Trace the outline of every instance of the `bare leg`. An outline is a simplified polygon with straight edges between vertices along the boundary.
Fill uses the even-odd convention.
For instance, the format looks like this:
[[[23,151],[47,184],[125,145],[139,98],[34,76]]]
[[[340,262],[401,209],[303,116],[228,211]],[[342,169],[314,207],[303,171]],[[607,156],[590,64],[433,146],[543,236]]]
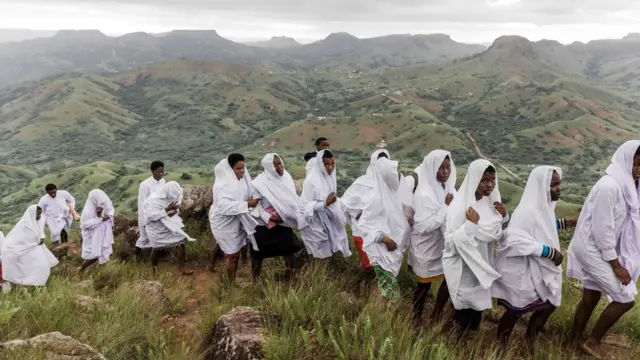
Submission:
[[[507,347],[509,339],[516,324],[520,317],[520,316],[509,312],[505,312],[499,322],[497,333],[498,339],[503,347]]]
[[[153,269],[154,276],[158,268],[159,261],[160,257],[160,254],[159,249],[152,249],[151,254],[151,262]]]
[[[61,243],[63,244],[68,242],[68,235],[66,231],[67,230],[62,230],[60,234],[61,239]]]
[[[292,255],[284,256],[283,255],[283,259],[285,264],[285,270],[287,277],[291,277],[293,274],[295,270],[295,259],[293,253]]]
[[[535,344],[537,336],[555,310],[555,307],[552,308],[541,310],[534,312],[530,318],[526,334],[527,345],[532,355],[535,351]]]
[[[424,308],[425,302],[428,295],[431,287],[431,283],[418,283],[414,290],[413,295],[413,316],[414,326],[419,327],[422,323],[422,315]]]
[[[241,257],[242,263],[243,265],[247,264],[248,260],[247,251],[248,253],[248,246],[250,245],[245,245],[241,250]]]
[[[446,280],[444,280],[441,284],[437,293],[435,305],[433,311],[431,315],[432,320],[437,322],[441,320],[444,309],[450,296]]]
[[[602,359],[605,358],[605,354],[601,346],[601,342],[607,331],[626,313],[634,307],[634,302],[625,303],[611,302],[604,310],[598,319],[591,334],[583,346],[586,351],[598,359]]]
[[[254,283],[258,282],[260,276],[262,264],[262,260],[259,260],[251,259],[252,277]]]
[[[210,267],[209,271],[214,272],[215,270],[216,265],[219,258],[224,257],[223,251],[222,250],[218,243],[216,243],[213,250],[212,255]]]
[[[226,261],[227,273],[229,282],[231,287],[235,286],[235,280],[238,262],[239,258],[239,254],[233,254],[235,255],[227,256]]]
[[[571,340],[574,344],[578,344],[584,332],[584,330],[592,314],[600,299],[601,295],[599,291],[584,289],[582,298],[576,309],[571,336]]]
[[[186,248],[185,244],[182,244],[178,246],[177,250],[178,254],[179,268],[181,271],[183,275],[189,275],[193,274],[194,271],[191,269],[186,269]]]
[[[86,269],[87,268],[91,265],[98,261],[98,259],[92,259],[90,260],[85,260],[80,268],[78,269],[80,274],[82,274]]]

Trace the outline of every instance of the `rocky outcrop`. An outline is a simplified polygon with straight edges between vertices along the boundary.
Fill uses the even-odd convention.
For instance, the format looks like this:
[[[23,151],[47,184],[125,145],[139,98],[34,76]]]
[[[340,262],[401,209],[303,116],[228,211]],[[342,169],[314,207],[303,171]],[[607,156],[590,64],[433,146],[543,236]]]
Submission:
[[[221,359],[236,360],[254,360],[263,359],[262,349],[262,345],[264,341],[264,334],[262,324],[263,316],[259,311],[249,307],[236,307],[228,313],[223,315],[218,319],[208,335],[202,345],[203,357],[204,360],[217,360]]]
[[[26,340],[20,339],[10,341],[0,344],[0,358],[4,358],[14,351],[18,350],[23,351],[29,348],[34,348],[34,350],[45,353],[45,360],[106,360],[106,358],[95,349],[59,332],[53,332],[39,335]]]
[[[207,218],[209,209],[213,202],[212,187],[207,187],[192,185],[185,185],[183,188],[183,198],[180,210],[181,216],[184,218],[196,218],[198,219]]]
[[[164,285],[157,281],[137,281],[139,282],[127,283],[122,284],[124,287],[128,287],[132,289],[138,294],[145,297],[152,305],[156,306],[169,307],[170,303],[164,292]]]

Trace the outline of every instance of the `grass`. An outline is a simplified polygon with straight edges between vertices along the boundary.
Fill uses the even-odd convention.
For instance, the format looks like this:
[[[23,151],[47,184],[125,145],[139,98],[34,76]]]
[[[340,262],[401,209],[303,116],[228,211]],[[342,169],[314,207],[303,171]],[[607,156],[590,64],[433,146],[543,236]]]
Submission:
[[[114,259],[105,265],[92,268],[81,279],[74,271],[80,259],[65,259],[55,268],[47,286],[41,289],[18,289],[0,296],[0,341],[31,337],[45,332],[58,331],[96,348],[109,359],[198,360],[201,356],[201,342],[207,335],[218,317],[237,306],[250,306],[261,310],[265,317],[265,342],[263,347],[265,358],[271,360],[312,359],[317,360],[342,359],[370,360],[419,359],[456,360],[468,359],[499,360],[533,359],[560,360],[580,358],[562,344],[570,329],[574,310],[580,294],[571,281],[565,280],[562,305],[550,319],[546,332],[540,335],[538,354],[529,358],[521,347],[523,324],[518,325],[512,339],[512,347],[499,357],[494,339],[496,324],[489,320],[484,322],[480,332],[461,344],[454,342],[447,326],[429,324],[417,333],[411,325],[411,291],[414,284],[405,266],[399,278],[405,298],[393,303],[383,303],[370,296],[367,287],[358,287],[359,261],[356,255],[349,259],[333,258],[328,263],[312,263],[302,271],[294,282],[286,283],[276,279],[284,267],[280,259],[266,260],[261,283],[257,285],[250,284],[248,266],[241,266],[239,272],[239,288],[231,290],[226,286],[221,266],[214,275],[202,269],[209,247],[207,233],[195,228],[196,224],[188,222],[188,231],[200,241],[189,245],[189,258],[197,270],[194,276],[183,278],[171,264],[162,263],[155,279],[164,285],[168,304],[162,307],[123,283],[154,279],[148,263],[124,262]],[[638,324],[640,320],[640,308],[635,308],[614,327],[613,332],[626,335],[632,341],[633,347],[616,353],[627,358],[635,358],[640,355]],[[89,311],[78,308],[73,301],[78,294],[101,299],[104,305]],[[6,354],[8,360],[44,358],[43,354],[31,350]],[[501,315],[499,308],[485,313],[485,319],[496,319]],[[569,234],[562,234],[563,247],[568,245]],[[78,242],[78,233],[73,231],[70,240]],[[602,303],[595,314],[602,310]]]

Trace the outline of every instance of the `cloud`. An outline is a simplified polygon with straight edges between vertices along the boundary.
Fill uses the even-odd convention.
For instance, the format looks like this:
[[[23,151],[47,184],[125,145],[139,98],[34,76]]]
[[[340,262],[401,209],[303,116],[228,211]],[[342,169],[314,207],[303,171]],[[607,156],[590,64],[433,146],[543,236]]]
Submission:
[[[40,0],[23,0],[19,2],[0,0],[0,27],[37,27],[62,28],[66,27],[83,28],[97,27],[106,32],[152,31],[165,31],[177,28],[212,28],[231,38],[265,37],[284,34],[298,37],[318,38],[337,31],[346,31],[362,37],[377,36],[389,33],[414,33],[439,32],[452,34],[457,39],[468,41],[490,41],[498,34],[518,34],[534,38],[551,37],[565,42],[610,36],[619,37],[640,27],[640,3],[632,0],[375,0],[320,0],[307,2],[296,0]]]

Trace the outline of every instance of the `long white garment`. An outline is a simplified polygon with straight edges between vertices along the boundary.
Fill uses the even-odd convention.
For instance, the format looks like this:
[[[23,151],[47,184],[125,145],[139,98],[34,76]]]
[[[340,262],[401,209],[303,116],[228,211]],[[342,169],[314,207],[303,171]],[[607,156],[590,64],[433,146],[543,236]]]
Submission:
[[[89,192],[87,199],[81,214],[82,253],[81,254],[82,259],[87,260],[98,259],[99,264],[105,264],[113,252],[114,237],[113,232],[115,210],[112,202],[108,196],[101,190],[95,189]],[[103,208],[102,213],[110,218],[105,220],[98,216],[96,210],[99,207]]]
[[[345,225],[346,221],[340,199],[328,207],[325,205],[328,194],[337,192],[337,182],[336,178],[337,168],[329,175],[326,170],[322,160],[325,150],[321,150],[315,157],[316,164],[310,170],[303,184],[303,191],[301,197],[303,201],[303,209],[300,218],[304,221],[304,225],[300,225],[301,236],[307,250],[313,257],[321,259],[330,257],[334,253],[340,251],[346,257],[351,257]]]
[[[45,286],[50,274],[50,269],[59,263],[58,261],[45,245],[40,243],[44,236],[44,220],[36,220],[37,206],[32,204],[25,212],[21,219],[7,235],[2,246],[2,276],[4,280],[14,284],[30,286]]]
[[[363,249],[366,253],[372,265],[378,265],[385,270],[390,272],[397,276],[402,264],[407,230],[409,226],[403,210],[403,205],[399,190],[401,179],[398,170],[398,162],[389,160],[385,158],[379,158],[372,165],[373,189],[365,200],[365,205],[361,216],[358,221],[358,226],[363,236]],[[389,237],[397,244],[397,250],[389,251],[384,243],[378,241],[382,235]]]
[[[418,177],[418,185],[413,196],[413,207],[415,211],[413,228],[409,248],[408,263],[412,268],[414,273],[421,278],[429,278],[443,274],[442,263],[442,254],[444,247],[444,227],[447,211],[449,206],[444,203],[447,193],[456,194],[455,186],[457,173],[450,152],[443,150],[434,150],[425,157],[421,165],[414,170]],[[447,156],[449,157],[451,170],[449,178],[444,184],[437,181],[437,174],[440,167]]]
[[[638,191],[632,175],[632,170],[634,154],[640,145],[640,141],[634,140],[623,143],[615,153],[605,175],[594,185],[585,202],[575,231],[568,250],[567,277],[582,280],[584,288],[604,292],[611,300],[622,303],[629,303],[638,295],[636,283],[640,274],[640,221],[638,199]],[[608,262],[617,258],[631,276],[632,282],[625,287],[617,277]]]
[[[184,227],[181,217],[177,213],[170,217],[165,210],[167,206],[172,203],[181,204],[183,195],[181,186],[176,181],[171,181],[159,188],[145,201],[143,210],[146,224],[146,230],[149,241],[150,247],[155,248],[161,248],[170,246],[181,243],[185,240],[192,241],[196,241],[181,229]]]
[[[56,242],[60,241],[60,235],[63,230],[68,231],[73,222],[73,214],[70,212],[69,205],[75,208],[75,200],[68,191],[61,190],[57,190],[55,199],[50,196],[51,195],[46,194],[40,198],[37,206],[42,209],[42,215],[50,231],[52,241]]]
[[[253,186],[249,172],[245,169],[244,177],[239,181],[227,159],[223,158],[214,168],[215,178],[213,189],[213,203],[209,212],[210,225],[214,237],[224,253],[228,255],[237,253],[250,242],[256,251],[257,245],[253,236],[255,229],[259,224],[254,217],[249,214],[250,210],[247,202],[253,190]]]
[[[523,308],[539,300],[548,301],[555,306],[560,306],[562,294],[562,266],[557,266],[549,259],[541,257],[544,245],[560,250],[560,244],[556,226],[555,213],[556,202],[551,200],[550,187],[553,171],[562,176],[561,168],[549,166],[541,166],[535,168],[530,175],[518,207],[514,211],[496,254],[495,269],[503,276],[492,284],[492,297],[505,300],[515,307]]]
[[[382,150],[377,150],[371,155],[369,164],[366,171],[365,175],[358,177],[350,187],[346,190],[341,198],[341,203],[343,206],[347,223],[351,227],[352,235],[355,236],[360,236],[362,235],[358,228],[357,222],[358,224],[357,218],[363,210],[367,202],[367,198],[374,187],[375,183],[373,169],[374,164],[382,153],[386,154],[390,160],[390,155],[387,150],[381,149]]]
[[[501,276],[492,266],[493,262],[493,245],[502,235],[502,224],[508,217],[503,218],[495,209],[493,202],[501,202],[497,176],[495,186],[491,194],[476,201],[475,193],[485,171],[489,166],[493,166],[488,160],[480,159],[471,163],[466,176],[457,194],[448,209],[446,219],[445,243],[442,260],[444,273],[454,308],[459,310],[464,309],[472,309],[481,311],[492,307],[491,284]],[[470,206],[481,216],[477,225],[466,219],[466,212]]]
[[[136,243],[136,247],[141,248],[147,248],[150,246],[145,226],[146,224],[146,220],[143,213],[144,205],[145,202],[149,197],[152,194],[159,188],[166,184],[166,180],[164,178],[157,180],[152,176],[142,182],[139,187],[138,194],[138,215],[139,233],[139,237]]]
[[[0,231],[0,265],[2,262],[2,248],[5,238],[5,237],[2,231]],[[1,279],[1,275],[0,273],[0,277]]]

